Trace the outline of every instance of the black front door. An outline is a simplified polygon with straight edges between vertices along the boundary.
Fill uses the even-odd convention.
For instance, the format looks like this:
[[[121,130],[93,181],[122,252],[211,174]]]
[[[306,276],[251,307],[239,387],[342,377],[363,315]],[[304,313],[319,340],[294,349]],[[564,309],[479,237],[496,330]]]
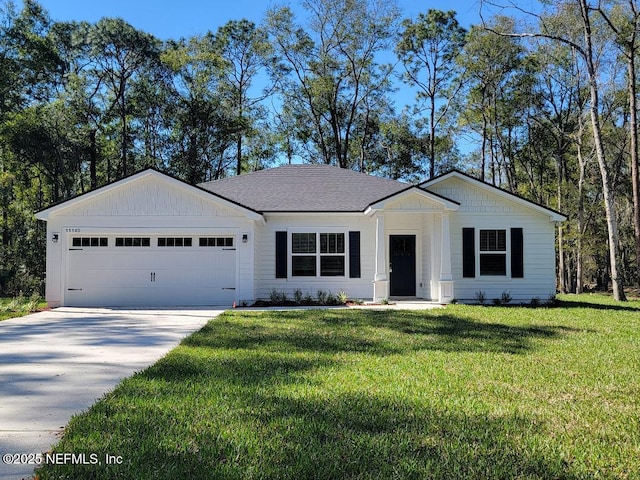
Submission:
[[[390,296],[416,296],[416,235],[390,235]]]

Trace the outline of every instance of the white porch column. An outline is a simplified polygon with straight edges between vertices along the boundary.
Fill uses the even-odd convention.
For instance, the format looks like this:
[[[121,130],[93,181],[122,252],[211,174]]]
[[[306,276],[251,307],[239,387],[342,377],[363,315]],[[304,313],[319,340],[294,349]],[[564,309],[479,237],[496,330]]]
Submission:
[[[446,211],[441,214],[441,247],[440,290],[440,296],[439,301],[442,303],[449,303],[453,300],[454,290],[454,283],[451,268],[451,245],[450,232],[449,213]]]
[[[376,212],[376,245],[375,268],[374,287],[373,302],[379,302],[388,298],[388,283],[386,259],[386,241],[384,212]]]

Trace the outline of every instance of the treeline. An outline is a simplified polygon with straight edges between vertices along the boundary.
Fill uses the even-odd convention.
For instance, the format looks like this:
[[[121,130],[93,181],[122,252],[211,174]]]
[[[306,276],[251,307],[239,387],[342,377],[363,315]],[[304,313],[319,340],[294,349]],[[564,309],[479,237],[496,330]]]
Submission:
[[[0,295],[37,292],[43,286],[45,243],[44,227],[35,220],[32,212],[153,165],[193,184],[290,162],[325,163],[407,181],[429,178],[454,167],[570,216],[558,230],[558,282],[560,290],[579,292],[586,288],[612,288],[617,299],[625,299],[622,287],[640,281],[640,221],[638,193],[635,60],[637,56],[639,17],[635,0],[604,1],[568,0],[542,5],[535,14],[512,6],[480,3],[482,23],[467,30],[460,26],[455,12],[428,10],[413,19],[405,18],[390,0],[301,0],[300,15],[285,7],[270,8],[259,26],[246,20],[232,20],[217,30],[188,38],[162,41],[120,19],[105,18],[97,22],[55,22],[35,0],[25,0],[20,8],[5,0],[0,0]],[[401,84],[416,94],[409,107],[399,105]]]

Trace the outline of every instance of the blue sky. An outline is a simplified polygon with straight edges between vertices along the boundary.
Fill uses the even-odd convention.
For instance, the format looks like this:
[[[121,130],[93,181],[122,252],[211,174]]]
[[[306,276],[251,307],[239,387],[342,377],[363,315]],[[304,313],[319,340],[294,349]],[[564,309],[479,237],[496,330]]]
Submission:
[[[93,23],[104,17],[120,17],[136,28],[151,34],[162,40],[177,39],[216,30],[231,20],[247,19],[257,23],[261,22],[266,11],[272,6],[289,5],[295,10],[301,11],[298,0],[55,0],[38,0],[54,21],[87,21]],[[456,10],[459,24],[468,29],[471,25],[480,23],[479,10],[480,0],[396,0],[404,17],[414,18],[432,8],[443,10]],[[415,101],[415,91],[406,85],[398,81],[397,85],[398,89],[392,96],[398,113],[406,106],[412,106]],[[464,142],[459,147],[461,151],[468,152],[473,146]],[[537,0],[520,0],[520,3],[528,4]],[[257,81],[256,89],[262,88]]]
[[[247,19],[257,23],[261,22],[266,11],[272,6],[287,5],[301,11],[298,0],[124,0],[38,0],[54,21],[70,21],[70,20],[95,22],[104,17],[120,17],[136,28],[151,34],[163,40],[177,39],[216,30],[231,20]],[[479,22],[479,0],[397,0],[404,17],[415,18],[418,14],[433,8],[444,10],[456,10],[458,20],[463,27],[467,28]],[[393,95],[398,112],[406,105],[413,104],[416,92],[399,82],[397,86],[399,90]]]
[[[39,0],[54,20],[62,21],[73,20],[94,22],[103,17],[121,17],[135,27],[152,34],[163,40],[190,36],[208,31],[213,31],[230,20],[238,20],[246,18],[257,23],[261,21],[266,10],[270,7],[289,3],[293,8],[299,4],[296,0],[288,2],[268,0],[89,0]],[[445,10],[457,10],[459,22],[467,28],[474,23],[479,23],[478,9],[480,3],[476,0],[397,0],[405,16],[414,18],[419,12],[425,12],[430,8]]]

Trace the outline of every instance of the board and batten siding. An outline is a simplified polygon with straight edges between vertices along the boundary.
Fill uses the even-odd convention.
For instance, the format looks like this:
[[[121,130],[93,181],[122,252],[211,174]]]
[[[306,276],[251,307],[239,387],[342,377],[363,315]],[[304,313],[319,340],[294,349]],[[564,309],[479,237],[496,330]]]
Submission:
[[[255,295],[257,299],[268,300],[272,292],[285,293],[289,299],[293,298],[294,292],[299,288],[304,296],[309,295],[316,299],[318,290],[331,291],[334,295],[343,290],[350,298],[371,299],[373,294],[372,281],[374,277],[375,253],[375,220],[360,213],[342,213],[338,214],[326,213],[300,214],[265,214],[266,224],[256,226],[255,256],[256,260],[255,279]],[[294,277],[290,276],[291,262],[290,234],[292,232],[345,232],[345,277]],[[349,278],[349,238],[347,233],[351,231],[360,231],[360,261],[361,271],[360,278]],[[275,254],[276,250],[276,234],[280,231],[287,231],[287,278],[276,278]]]
[[[455,299],[464,302],[473,302],[478,292],[483,292],[488,302],[501,297],[503,292],[508,292],[512,298],[512,302],[529,301],[534,297],[543,301],[556,293],[555,276],[555,227],[549,216],[527,207],[517,201],[512,201],[465,181],[455,178],[448,178],[439,183],[429,186],[429,190],[457,201],[461,203],[459,210],[450,216],[451,252],[452,270],[455,282]],[[476,274],[475,278],[462,278],[462,228],[474,228],[476,237],[480,229],[505,229],[507,234],[507,276],[481,276]],[[523,228],[523,278],[512,278],[510,274],[510,228]],[[476,264],[478,261],[478,246],[476,241]]]

